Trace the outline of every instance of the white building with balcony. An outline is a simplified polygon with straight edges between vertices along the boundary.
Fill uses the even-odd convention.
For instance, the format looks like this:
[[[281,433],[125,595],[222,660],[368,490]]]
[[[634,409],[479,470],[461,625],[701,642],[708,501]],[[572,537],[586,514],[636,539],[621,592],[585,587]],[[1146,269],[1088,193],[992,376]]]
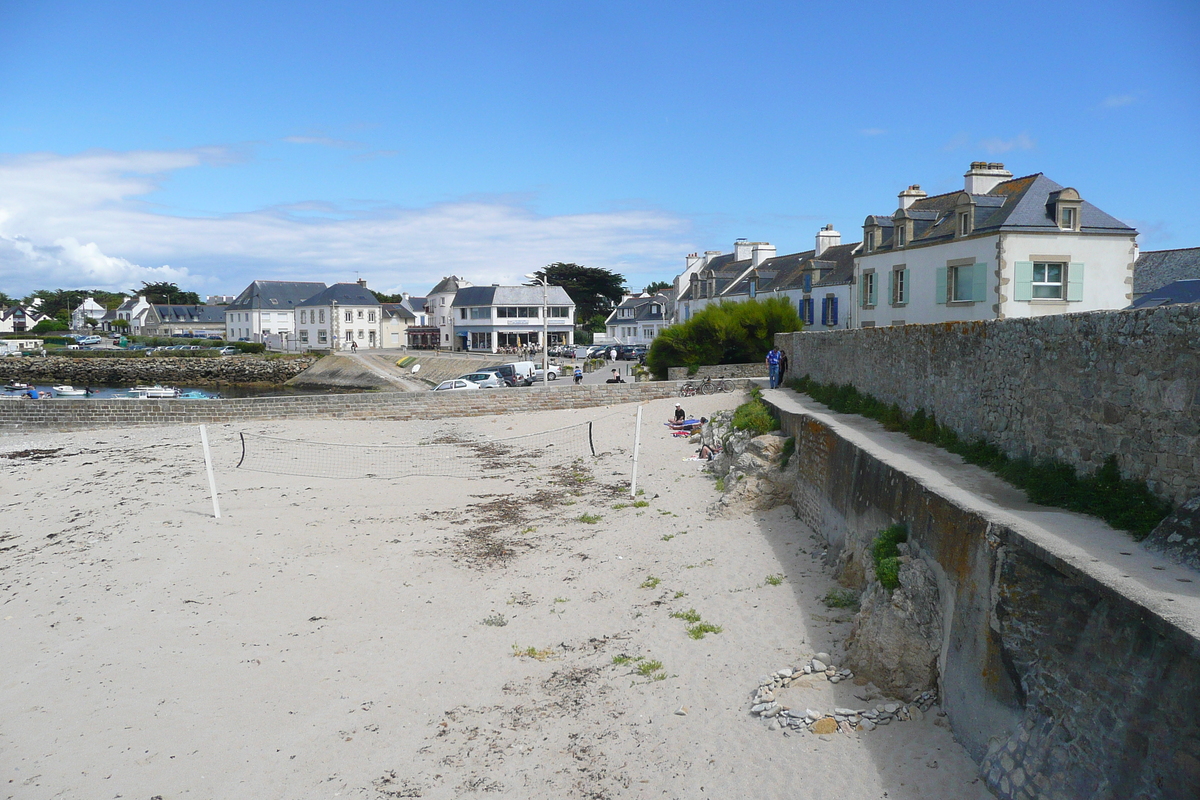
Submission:
[[[373,349],[384,346],[382,305],[375,295],[366,288],[365,281],[335,284],[296,305],[296,333],[300,350],[316,349],[336,351],[360,348]]]
[[[574,345],[575,305],[564,288],[552,285],[548,287],[546,298],[547,318],[543,320],[543,288],[539,286],[493,286],[471,286],[458,289],[449,305],[453,327],[451,339],[454,349],[491,352],[528,347],[541,347],[544,321],[548,333],[549,345]]]

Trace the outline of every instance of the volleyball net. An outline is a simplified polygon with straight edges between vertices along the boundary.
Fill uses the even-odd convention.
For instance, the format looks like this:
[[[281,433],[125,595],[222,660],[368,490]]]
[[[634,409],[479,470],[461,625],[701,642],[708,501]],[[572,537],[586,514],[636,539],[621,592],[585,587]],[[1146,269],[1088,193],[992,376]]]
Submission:
[[[592,422],[588,421],[551,430],[499,439],[465,439],[452,434],[443,434],[432,440],[411,444],[359,444],[316,442],[241,433],[242,454],[236,468],[261,472],[319,478],[350,479],[384,478],[389,479],[417,476],[446,477],[473,477],[510,474],[515,470],[526,471],[546,470],[595,456]]]

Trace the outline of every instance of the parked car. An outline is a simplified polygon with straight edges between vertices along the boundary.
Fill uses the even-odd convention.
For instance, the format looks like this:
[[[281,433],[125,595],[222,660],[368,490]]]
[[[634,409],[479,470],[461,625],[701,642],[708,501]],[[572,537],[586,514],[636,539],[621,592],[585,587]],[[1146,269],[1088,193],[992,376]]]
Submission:
[[[82,345],[97,345],[101,343],[101,337],[93,335],[90,335],[76,340]]]
[[[240,352],[237,347],[230,346],[226,346],[219,349],[218,352],[221,356],[229,356],[238,354]]]
[[[533,385],[534,381],[531,375],[526,375],[517,374],[502,376],[506,386],[510,388],[519,387],[528,387]]]
[[[548,379],[551,381],[557,380],[559,373],[559,368],[555,365],[550,365],[548,369],[549,375]],[[533,378],[535,382],[540,382],[543,378],[543,369],[539,367],[534,370]]]
[[[593,345],[588,348],[586,354],[586,358],[605,358],[604,353],[610,348],[605,345]]]
[[[476,384],[482,389],[491,388],[499,388],[505,385],[502,377],[495,372],[491,371],[481,371],[460,376],[460,379],[469,381]]]
[[[470,381],[460,378],[444,381],[432,390],[435,391],[447,391],[470,390],[477,390],[481,388],[478,385]]]

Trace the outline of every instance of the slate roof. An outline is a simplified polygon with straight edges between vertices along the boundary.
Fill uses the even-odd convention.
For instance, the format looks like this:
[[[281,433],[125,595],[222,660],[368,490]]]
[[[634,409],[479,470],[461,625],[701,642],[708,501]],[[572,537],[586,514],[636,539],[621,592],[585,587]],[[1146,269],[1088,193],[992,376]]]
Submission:
[[[663,293],[648,297],[637,296],[626,299],[613,310],[605,321],[605,325],[635,324],[645,322],[665,322],[670,316],[670,298]],[[618,315],[620,309],[633,309],[635,315],[622,317]],[[654,311],[656,305],[658,310]]]
[[[1003,181],[986,194],[971,194],[976,209],[972,235],[1009,231],[1059,231],[1058,225],[1049,202],[1051,194],[1065,188],[1040,173]],[[920,245],[955,239],[957,222],[955,211],[964,192],[960,190],[916,200],[904,213],[916,222],[909,245]],[[1115,233],[1136,235],[1136,230],[1084,200],[1080,206],[1080,233]],[[872,253],[892,249],[896,215],[871,215],[863,225],[880,224],[883,239]]]
[[[1200,302],[1200,279],[1183,279],[1175,281],[1146,294],[1133,302],[1128,308],[1132,309]]]
[[[161,322],[169,324],[219,324],[224,325],[226,306],[222,305],[165,305],[153,304],[155,314]]]
[[[366,288],[356,283],[337,283],[324,289],[301,302],[297,303],[297,307],[328,306],[335,302],[340,305],[361,306],[378,306],[382,305],[376,296]]]
[[[451,303],[451,307],[484,306],[541,306],[543,302],[543,290],[541,285],[535,286],[475,286],[459,289]],[[560,286],[550,285],[547,292],[547,304],[555,306],[575,306],[564,288]]]
[[[416,316],[411,310],[402,303],[381,303],[382,313],[405,320],[415,320]]]
[[[225,309],[229,311],[256,310],[289,310],[326,288],[326,284],[319,282],[254,281],[231,303]]]
[[[458,291],[466,282],[462,279],[452,275],[444,278],[427,294],[431,295]]]
[[[1190,248],[1142,252],[1135,263],[1133,293],[1135,297],[1151,292],[1171,282],[1187,279],[1200,278],[1200,247]]]
[[[725,282],[722,289],[722,277],[718,276],[718,298],[749,295],[749,278],[756,273],[758,280],[756,296],[775,292],[803,290],[805,274],[813,274],[813,287],[826,287],[851,283],[854,270],[854,257],[862,243],[855,242],[828,247],[817,259],[815,249],[773,257],[762,261],[756,270],[750,267],[751,261],[734,262],[730,266],[745,265],[745,269],[734,280]]]

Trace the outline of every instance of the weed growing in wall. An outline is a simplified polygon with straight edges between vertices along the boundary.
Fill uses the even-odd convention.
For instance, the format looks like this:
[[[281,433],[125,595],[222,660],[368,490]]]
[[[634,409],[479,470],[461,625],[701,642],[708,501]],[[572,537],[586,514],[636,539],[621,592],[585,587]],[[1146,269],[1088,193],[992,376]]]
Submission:
[[[1129,531],[1136,540],[1144,539],[1171,510],[1171,504],[1154,496],[1144,482],[1121,478],[1115,455],[1110,455],[1095,473],[1081,478],[1072,466],[1051,460],[1014,459],[981,438],[965,442],[949,427],[938,423],[935,416],[922,408],[907,417],[896,404],[888,405],[850,385],[820,384],[806,376],[788,382],[790,388],[805,394],[839,412],[859,414],[880,421],[888,430],[905,432],[912,438],[937,445],[962,457],[967,462],[987,469],[1025,492],[1029,501],[1097,516],[1116,528]]]
[[[762,399],[761,391],[756,386],[751,392],[751,400],[737,407],[731,421],[732,427],[737,430],[751,431],[756,437],[777,429],[779,425],[772,409]]]
[[[899,567],[899,555],[898,544],[907,540],[907,528],[902,522],[881,530],[872,543],[871,550],[876,576],[885,589],[893,590],[899,587],[898,573]]]
[[[781,462],[780,469],[785,471],[791,458],[795,454],[796,438],[793,436],[786,439],[781,454]]]

